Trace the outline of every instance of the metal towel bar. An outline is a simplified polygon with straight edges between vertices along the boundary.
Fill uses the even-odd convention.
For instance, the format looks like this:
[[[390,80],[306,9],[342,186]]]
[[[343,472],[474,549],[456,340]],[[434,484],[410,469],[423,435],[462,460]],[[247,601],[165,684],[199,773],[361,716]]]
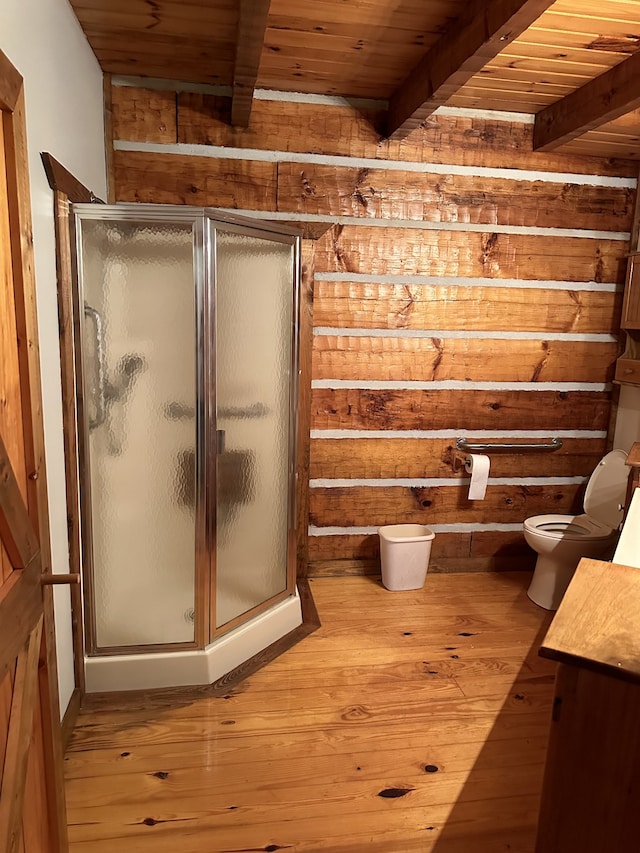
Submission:
[[[456,448],[460,451],[474,453],[508,453],[553,452],[559,449],[564,445],[560,438],[554,438],[548,443],[534,443],[526,444],[504,443],[486,444],[488,443],[470,443],[464,438],[458,438],[456,442]]]

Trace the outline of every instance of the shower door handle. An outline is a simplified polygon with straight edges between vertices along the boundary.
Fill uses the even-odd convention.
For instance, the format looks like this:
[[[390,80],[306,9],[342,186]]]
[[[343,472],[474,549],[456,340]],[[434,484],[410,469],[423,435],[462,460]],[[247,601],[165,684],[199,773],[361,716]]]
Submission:
[[[216,429],[216,453],[221,454],[225,452],[226,442],[226,431],[222,429]]]
[[[92,320],[95,328],[95,349],[97,361],[97,393],[95,402],[96,408],[96,414],[94,419],[89,418],[89,427],[91,431],[103,424],[106,418],[106,367],[104,341],[103,324],[101,316],[97,310],[85,303],[84,306],[84,315]]]

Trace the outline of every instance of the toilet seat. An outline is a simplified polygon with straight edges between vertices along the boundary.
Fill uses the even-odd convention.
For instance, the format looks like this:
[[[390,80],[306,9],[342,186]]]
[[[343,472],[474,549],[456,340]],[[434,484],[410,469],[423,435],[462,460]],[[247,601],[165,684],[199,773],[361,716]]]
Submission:
[[[588,516],[613,530],[618,528],[623,521],[625,500],[629,469],[626,464],[627,454],[621,450],[613,450],[605,455],[591,475],[587,484],[583,504],[585,512]]]
[[[627,454],[621,450],[614,450],[604,456],[588,480],[584,500],[584,515],[569,515],[553,514],[534,516],[525,520],[524,525],[525,530],[535,535],[556,539],[562,539],[572,541],[606,539],[622,522],[624,510],[622,506],[625,496],[628,473],[626,462]]]
[[[589,540],[608,539],[612,532],[611,528],[584,514],[576,516],[551,514],[530,517],[524,521],[524,529],[539,536],[548,538],[578,541],[587,539]]]

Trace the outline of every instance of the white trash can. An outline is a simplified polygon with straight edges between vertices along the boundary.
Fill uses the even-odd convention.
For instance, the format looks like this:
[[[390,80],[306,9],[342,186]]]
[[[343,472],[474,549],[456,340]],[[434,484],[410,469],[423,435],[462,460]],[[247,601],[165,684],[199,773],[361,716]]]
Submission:
[[[379,527],[381,564],[383,585],[389,590],[393,591],[419,589],[424,585],[428,568],[432,543],[436,535],[429,527],[418,524],[399,524]]]

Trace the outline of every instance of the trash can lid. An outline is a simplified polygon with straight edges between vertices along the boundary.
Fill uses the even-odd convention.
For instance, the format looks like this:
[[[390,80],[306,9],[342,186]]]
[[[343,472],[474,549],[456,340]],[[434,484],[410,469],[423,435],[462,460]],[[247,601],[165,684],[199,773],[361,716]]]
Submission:
[[[429,527],[419,524],[397,524],[383,526],[378,529],[379,535],[389,541],[405,542],[410,541],[428,541],[435,538],[435,534]]]

